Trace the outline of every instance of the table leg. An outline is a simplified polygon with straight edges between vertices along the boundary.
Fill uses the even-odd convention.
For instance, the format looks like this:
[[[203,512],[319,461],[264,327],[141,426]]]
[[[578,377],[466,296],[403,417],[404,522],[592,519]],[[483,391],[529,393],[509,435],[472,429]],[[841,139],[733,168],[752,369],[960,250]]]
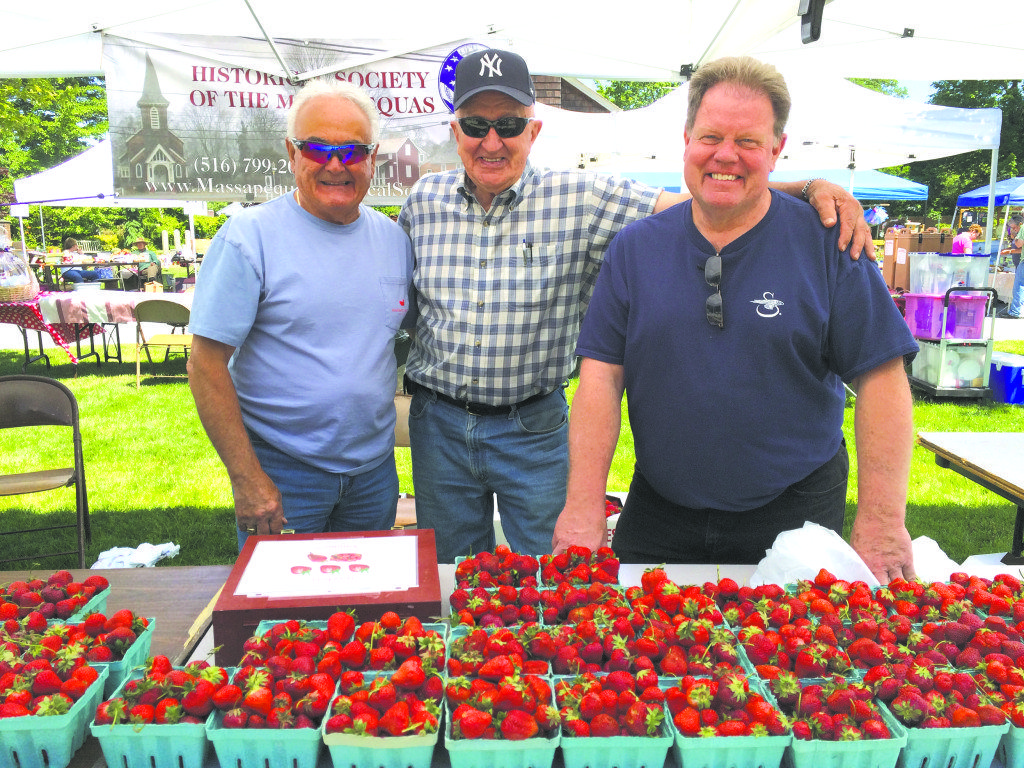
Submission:
[[[122,362],[121,344],[120,340],[118,323],[103,323],[104,348],[104,361],[116,360],[118,362]]]
[[[23,373],[27,372],[27,369],[30,364],[41,359],[45,361],[48,370],[51,364],[48,357],[44,352],[41,332],[37,331],[39,350],[39,354],[32,356],[28,338],[28,329],[18,326],[23,338],[24,343],[25,361],[23,365]]]
[[[79,324],[75,323],[74,326],[76,338],[76,356],[79,362],[90,357],[95,357],[97,362],[97,366],[101,368],[101,357],[95,348],[95,333],[90,333],[88,338],[90,342],[90,351],[83,355],[81,348],[81,333],[82,329],[88,329],[91,331],[97,324],[91,323]],[[102,326],[100,326],[100,333],[102,334]]]
[[[1014,527],[1014,532],[1010,550],[1001,559],[1002,563],[1010,565],[1019,565],[1024,564],[1024,506],[1017,506],[1017,510]]]

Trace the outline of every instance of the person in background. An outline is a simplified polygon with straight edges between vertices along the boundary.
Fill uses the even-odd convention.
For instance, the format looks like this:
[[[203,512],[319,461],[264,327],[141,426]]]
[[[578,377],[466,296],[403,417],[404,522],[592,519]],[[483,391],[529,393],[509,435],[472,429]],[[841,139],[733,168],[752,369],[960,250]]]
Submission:
[[[779,533],[812,521],[842,534],[849,462],[843,436],[846,381],[857,392],[855,422],[858,463],[858,510],[850,542],[880,582],[914,575],[911,542],[904,520],[913,433],[912,404],[903,358],[919,349],[874,263],[845,259],[835,231],[823,227],[811,207],[769,188],[767,181],[783,148],[791,100],[784,80],[774,67],[744,56],[704,63],[689,82],[683,172],[693,200],[626,227],[611,241],[575,351],[583,358],[570,423],[570,471],[566,506],[556,525],[553,547],[556,554],[577,543],[595,549],[605,538],[604,488],[619,432],[622,394],[626,392],[636,456],[634,476],[611,545],[623,563],[758,563]]]
[[[1015,269],[1015,275],[1009,304],[996,315],[1001,318],[1018,319],[1024,318],[1024,268],[1022,264],[1021,254],[1024,243],[1024,233],[1021,228],[1024,223],[1024,214],[1015,213],[1010,218],[1007,224],[1008,237],[1010,241],[1010,247],[1001,251],[1001,254],[1012,256]]]
[[[982,228],[977,224],[971,224],[969,227],[960,229],[958,234],[954,239],[951,245],[951,254],[965,254],[970,255],[973,251],[973,242],[979,238],[982,234]]]
[[[550,550],[555,521],[564,504],[568,466],[566,381],[575,367],[573,348],[609,240],[623,225],[667,208],[689,197],[598,174],[536,170],[529,162],[530,151],[543,126],[534,113],[535,90],[525,60],[512,52],[488,49],[467,54],[456,67],[452,128],[464,169],[432,174],[417,181],[398,218],[412,239],[416,262],[414,277],[419,315],[407,364],[406,389],[414,395],[410,408],[410,437],[418,527],[435,529],[439,563],[493,548],[495,499],[505,536],[513,550],[536,555]],[[819,180],[778,185],[795,197],[810,197],[827,227],[841,219],[840,238],[845,247],[854,236],[855,256],[872,243],[860,204],[841,187]]]
[[[99,280],[99,276],[94,270],[83,267],[60,267],[61,278],[64,282],[73,283],[94,282]],[[91,258],[84,254],[82,249],[75,238],[67,237],[63,243],[62,263],[71,264],[91,263]]]
[[[310,82],[295,96],[287,118],[286,148],[297,190],[235,214],[220,228],[204,258],[191,309],[192,354],[188,363],[191,388],[200,419],[230,476],[240,549],[249,534],[278,534],[286,526],[297,533],[390,529],[395,520],[398,498],[398,481],[394,455],[396,368],[394,338],[408,315],[413,256],[407,236],[396,223],[362,203],[374,174],[379,127],[378,112],[367,93],[347,83]]]

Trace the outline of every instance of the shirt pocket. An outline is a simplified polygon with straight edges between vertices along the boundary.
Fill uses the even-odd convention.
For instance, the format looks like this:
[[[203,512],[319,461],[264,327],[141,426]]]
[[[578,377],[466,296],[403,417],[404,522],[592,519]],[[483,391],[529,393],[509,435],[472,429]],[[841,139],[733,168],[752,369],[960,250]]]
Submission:
[[[560,261],[557,246],[535,246],[530,247],[522,246],[517,247],[505,265],[505,279],[502,284],[506,292],[507,306],[517,310],[539,310],[551,303],[560,283],[559,278]]]
[[[409,310],[409,300],[408,281],[401,277],[380,277],[379,282],[383,300],[385,326],[392,330],[398,331]]]

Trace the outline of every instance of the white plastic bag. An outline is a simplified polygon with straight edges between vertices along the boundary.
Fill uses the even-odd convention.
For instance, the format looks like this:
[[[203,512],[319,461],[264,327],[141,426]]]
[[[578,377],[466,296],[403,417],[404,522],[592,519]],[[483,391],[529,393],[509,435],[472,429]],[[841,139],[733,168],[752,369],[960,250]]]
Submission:
[[[153,567],[155,563],[164,558],[176,556],[180,550],[179,546],[170,542],[159,545],[147,543],[140,544],[137,548],[123,547],[114,548],[101,553],[96,563],[92,564],[92,569]]]
[[[825,568],[838,578],[850,581],[862,580],[873,588],[879,586],[878,581],[858,554],[839,534],[815,523],[806,522],[802,528],[781,532],[750,578],[750,585],[755,586],[772,583],[784,585],[803,580],[813,580],[821,568]]]

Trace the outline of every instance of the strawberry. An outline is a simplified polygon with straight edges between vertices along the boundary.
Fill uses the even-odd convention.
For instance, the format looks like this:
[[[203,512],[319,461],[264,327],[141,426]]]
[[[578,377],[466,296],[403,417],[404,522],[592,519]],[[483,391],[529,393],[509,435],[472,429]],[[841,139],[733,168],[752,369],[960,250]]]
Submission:
[[[589,724],[591,736],[596,737],[604,737],[619,736],[621,733],[621,729],[616,719],[612,716],[605,713],[601,713],[594,718]]]
[[[539,727],[534,717],[529,713],[522,710],[511,710],[501,723],[500,730],[502,737],[511,741],[520,741],[536,737],[539,731]]]
[[[396,736],[405,735],[410,727],[410,718],[409,705],[403,700],[395,703],[384,712],[379,719],[378,728],[383,731],[392,736]]]
[[[492,723],[492,716],[488,713],[467,706],[466,710],[457,719],[453,712],[452,733],[454,739],[474,739],[481,738]]]
[[[402,663],[392,675],[391,679],[395,686],[402,690],[415,690],[421,687],[425,680],[426,676],[422,666],[422,662],[419,656],[413,656]]]

